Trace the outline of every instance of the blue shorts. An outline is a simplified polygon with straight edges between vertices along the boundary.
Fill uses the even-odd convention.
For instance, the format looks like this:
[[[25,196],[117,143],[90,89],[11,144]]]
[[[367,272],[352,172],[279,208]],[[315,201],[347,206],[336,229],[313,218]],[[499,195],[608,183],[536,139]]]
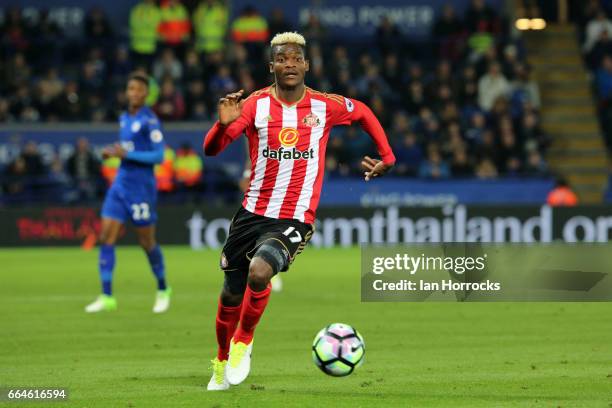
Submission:
[[[154,224],[157,220],[156,206],[157,198],[157,192],[154,184],[150,185],[145,183],[141,184],[134,184],[127,187],[114,183],[108,191],[103,204],[101,213],[103,218],[111,218],[125,223],[129,218],[135,226],[146,226]]]

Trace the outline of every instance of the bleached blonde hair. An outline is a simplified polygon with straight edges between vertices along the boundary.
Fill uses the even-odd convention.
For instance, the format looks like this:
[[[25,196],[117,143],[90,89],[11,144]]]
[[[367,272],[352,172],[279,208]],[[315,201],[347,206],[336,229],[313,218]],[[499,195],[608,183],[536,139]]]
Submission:
[[[269,44],[273,47],[278,45],[287,44],[296,44],[300,46],[305,47],[306,43],[305,37],[297,32],[282,32],[284,33],[279,33],[274,36]]]

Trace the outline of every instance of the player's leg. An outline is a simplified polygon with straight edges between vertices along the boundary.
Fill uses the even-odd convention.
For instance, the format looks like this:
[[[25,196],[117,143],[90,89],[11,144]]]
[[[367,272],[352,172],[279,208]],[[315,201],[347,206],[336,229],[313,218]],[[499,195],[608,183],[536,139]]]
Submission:
[[[157,283],[157,291],[156,300],[153,309],[153,313],[162,313],[168,310],[170,304],[171,290],[166,283],[165,266],[163,254],[160,247],[156,241],[155,234],[155,224],[139,226],[135,228],[139,244],[145,252],[153,274]]]
[[[243,299],[239,326],[230,345],[230,351],[226,374],[229,383],[233,385],[241,383],[249,375],[254,332],[267,306],[271,291],[270,279],[280,271],[286,271],[294,259],[303,249],[312,234],[312,227],[303,223],[293,222],[265,221],[266,225],[260,227],[270,231],[262,235],[255,247],[249,254],[251,258],[245,294]]]
[[[106,311],[115,310],[117,306],[115,298],[112,295],[112,280],[115,263],[115,244],[119,235],[123,223],[117,219],[102,216],[101,230],[99,240],[100,244],[99,257],[99,273],[102,289],[102,294],[92,303],[85,307],[86,312],[91,313]]]
[[[249,265],[247,254],[256,244],[259,225],[252,215],[241,207],[232,220],[228,237],[222,251],[219,264],[224,273],[224,281],[218,303],[215,325],[218,346],[217,355],[213,362],[213,375],[208,386],[208,390],[224,390],[230,387],[226,377],[226,370],[231,341],[233,337],[240,318],[244,293],[246,288]]]
[[[226,377],[225,373],[230,347],[230,343],[239,321],[243,296],[246,285],[247,271],[233,270],[227,270],[225,274],[224,284],[219,298],[215,325],[218,348],[216,359],[212,360],[213,370],[213,375],[208,385],[208,390],[224,390],[230,387]]]
[[[244,381],[250,372],[251,356],[253,345],[253,334],[256,327],[267,306],[271,291],[270,280],[289,260],[284,260],[279,248],[280,242],[273,240],[269,240],[260,245],[250,262],[246,288],[242,304],[240,319],[240,326],[236,331],[230,345],[230,351],[226,373],[229,384],[236,385]]]

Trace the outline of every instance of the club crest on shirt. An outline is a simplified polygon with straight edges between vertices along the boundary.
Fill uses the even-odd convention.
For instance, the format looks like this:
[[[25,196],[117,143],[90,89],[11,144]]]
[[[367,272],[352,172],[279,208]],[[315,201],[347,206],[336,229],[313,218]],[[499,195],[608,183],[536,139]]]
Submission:
[[[141,127],[141,123],[138,121],[134,122],[133,122],[131,126],[131,131],[134,132],[134,133],[139,131]]]
[[[303,118],[302,123],[306,126],[311,128],[319,126],[321,122],[319,118],[311,112]]]

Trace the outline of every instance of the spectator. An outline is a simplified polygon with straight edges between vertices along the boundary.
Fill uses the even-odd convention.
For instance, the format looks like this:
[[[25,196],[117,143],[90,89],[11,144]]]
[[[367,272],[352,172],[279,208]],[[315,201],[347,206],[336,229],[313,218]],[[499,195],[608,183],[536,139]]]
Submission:
[[[501,31],[500,23],[497,15],[491,7],[487,6],[485,0],[472,0],[470,5],[467,10],[465,16],[465,22],[467,29],[470,33],[485,32],[496,34]]]
[[[159,59],[155,63],[153,69],[153,76],[159,81],[166,77],[170,77],[173,81],[180,81],[183,76],[183,68],[182,64],[176,57],[174,50],[170,48],[166,48],[162,53]]]
[[[112,45],[113,35],[112,29],[104,10],[100,7],[94,7],[89,12],[86,17],[83,25],[85,30],[85,37],[88,42],[88,46],[99,47],[105,50],[109,49]]]
[[[185,6],[178,0],[161,0],[161,19],[158,26],[159,37],[162,44],[167,47],[171,47],[175,49],[177,54],[181,59],[184,53],[185,47],[190,38],[191,28],[191,24],[188,12]]]
[[[591,20],[586,27],[586,36],[585,41],[583,45],[583,50],[585,54],[589,53],[597,41],[601,37],[601,33],[605,31],[610,35],[612,32],[612,21],[609,20],[604,10],[603,9],[599,9],[596,14],[595,19]]]
[[[61,51],[59,46],[63,42],[62,31],[58,24],[50,18],[49,10],[41,10],[39,18],[35,25],[30,27],[30,32],[31,44],[29,48],[29,54],[32,59],[32,63],[36,66],[56,66],[60,64],[61,60]]]
[[[512,100],[521,107],[527,100],[535,109],[539,109],[541,105],[540,92],[537,82],[530,78],[531,69],[523,63],[516,63],[516,79],[511,84]]]
[[[17,52],[22,52],[26,50],[29,44],[27,36],[27,28],[20,9],[16,6],[8,8],[4,22],[0,27],[0,36],[1,34],[0,42],[9,54]]]
[[[409,83],[408,91],[403,93],[404,97],[403,104],[408,112],[413,115],[417,114],[427,105],[427,101],[425,95],[423,84],[420,81],[416,80]]]
[[[451,172],[454,177],[465,178],[474,176],[474,167],[471,163],[466,150],[462,148],[457,148],[453,153],[451,165]]]
[[[318,16],[314,13],[310,13],[308,17],[307,23],[303,26],[302,31],[303,34],[309,42],[309,44],[316,44],[320,46],[324,45],[326,40],[327,34],[327,30],[322,24]]]
[[[33,141],[29,141],[24,145],[20,158],[24,160],[25,169],[24,171],[26,175],[31,176],[40,176],[46,174],[46,169],[43,163],[42,158],[38,150],[37,144]]]
[[[95,63],[91,62],[86,62],[82,68],[82,74],[80,82],[80,87],[82,94],[86,97],[92,95],[97,95],[102,93],[103,89],[106,85],[104,75],[100,74],[102,73],[96,69]]]
[[[466,131],[465,134],[466,139],[470,145],[475,146],[482,145],[484,137],[484,133],[486,129],[486,119],[484,114],[479,111],[475,111],[470,118],[470,122]]]
[[[53,101],[61,94],[64,88],[64,81],[60,79],[56,68],[49,68],[44,77],[40,79],[37,85],[37,104],[39,107],[42,115],[46,118],[53,113],[51,110]]]
[[[58,115],[61,120],[70,121],[75,121],[82,120],[86,111],[83,96],[76,81],[68,81],[63,92],[54,102],[54,110]]]
[[[192,17],[195,36],[195,48],[197,52],[204,55],[208,55],[212,53],[219,53],[223,51],[225,47],[225,38],[228,28],[228,10],[224,3],[219,2],[215,0],[201,0]]]
[[[19,84],[27,83],[31,79],[32,70],[30,66],[29,66],[23,53],[18,52],[14,56],[5,68],[4,77],[4,87],[10,90],[14,90]]]
[[[74,186],[79,195],[80,199],[90,200],[95,198],[97,190],[97,184],[101,175],[100,171],[100,163],[91,151],[88,139],[84,137],[80,137],[77,141],[74,153],[70,156],[66,162],[66,170],[71,179]]]
[[[210,85],[209,87],[212,93],[213,97],[215,101],[224,95],[237,89],[237,83],[232,79],[230,70],[227,65],[220,66],[216,75],[211,78]]]
[[[201,80],[204,76],[204,70],[198,59],[198,55],[195,50],[188,50],[186,54],[184,70],[184,82],[188,83],[195,80]],[[182,78],[174,78],[175,80],[179,80]]]
[[[611,34],[612,34],[605,30],[601,31],[600,35],[597,41],[591,50],[586,56],[586,58],[588,65],[591,70],[596,70],[600,66],[603,59],[606,55],[612,55],[612,45]]]
[[[432,33],[432,37],[438,48],[439,56],[444,59],[455,61],[460,60],[465,41],[465,28],[462,22],[456,15],[455,9],[452,4],[446,4],[443,8],[441,14],[437,19],[433,26]]]
[[[12,122],[14,119],[10,112],[8,99],[0,97],[0,123]]]
[[[394,170],[395,173],[401,176],[414,177],[416,176],[424,157],[423,151],[414,132],[407,132],[403,135],[400,135],[400,143],[394,143],[394,152],[396,156],[396,166]]]
[[[28,122],[36,121],[37,111],[34,107],[34,99],[30,90],[26,84],[18,85],[14,95],[11,97],[9,110],[12,116]]]
[[[170,146],[166,145],[164,149],[164,158],[162,163],[155,165],[154,171],[156,182],[157,190],[162,193],[171,193],[175,188],[174,181],[175,175],[174,168],[176,156],[174,150]]]
[[[4,173],[4,188],[9,195],[18,195],[25,192],[27,186],[28,178],[26,162],[22,156],[18,156],[12,163],[8,165]]]
[[[283,9],[279,7],[275,7],[271,12],[268,24],[269,28],[270,38],[277,34],[285,32],[294,31],[294,30],[290,24],[285,18],[284,14]]]
[[[200,103],[204,103],[206,98],[205,91],[205,86],[204,81],[200,80],[194,80],[188,83],[185,98],[185,102],[187,109],[187,115],[191,118],[195,117],[194,116],[196,106]]]
[[[176,161],[174,167],[177,182],[180,188],[188,190],[192,190],[198,188],[201,182],[202,177],[203,163],[202,159],[189,143],[183,143],[177,153]]]
[[[501,72],[499,63],[492,63],[489,68],[488,73],[481,78],[478,83],[478,100],[480,108],[486,111],[490,111],[492,108],[495,101],[499,98],[508,96],[510,89],[511,89],[509,83]]]
[[[428,153],[427,160],[421,163],[419,170],[419,178],[436,179],[444,179],[450,177],[450,170],[448,164],[443,160],[438,148],[436,145],[430,145],[428,148]]]
[[[605,101],[609,101],[612,95],[612,56],[607,56],[603,59],[601,67],[598,70],[596,74],[596,86],[598,95],[600,100]]]
[[[556,181],[554,189],[548,194],[547,199],[547,203],[549,206],[556,207],[564,206],[567,207],[572,207],[577,205],[579,201],[577,195],[573,192],[565,178],[559,177]]]
[[[476,174],[477,178],[482,179],[488,179],[497,178],[498,174],[497,170],[491,159],[487,158],[483,158],[485,159],[481,160],[476,169]]]
[[[521,140],[527,149],[531,149],[536,150],[542,153],[546,151],[551,142],[549,138],[542,130],[539,124],[538,117],[534,112],[526,112],[523,116],[519,132]]]
[[[126,47],[122,46],[118,46],[115,51],[114,59],[111,64],[110,70],[111,74],[111,80],[113,88],[123,87],[127,81],[128,77],[132,71],[132,66],[130,62],[129,55],[129,51]]]
[[[525,170],[526,175],[533,177],[545,177],[549,174],[547,165],[540,153],[536,150],[531,150],[528,154],[526,163]]]
[[[262,56],[262,52],[269,35],[268,23],[253,6],[247,6],[242,11],[238,17],[231,25],[231,38],[236,42],[244,45],[248,52],[248,55],[255,60],[260,60]]]
[[[396,54],[399,50],[402,44],[402,37],[400,31],[387,15],[383,15],[376,30],[376,45],[382,56],[384,58],[392,54]]]
[[[358,91],[360,95],[364,98],[373,93],[379,93],[385,96],[390,96],[391,90],[389,86],[381,75],[379,69],[377,65],[371,64],[373,65],[368,66],[365,74],[357,80],[356,85]]]
[[[185,105],[183,97],[179,91],[177,90],[175,85],[171,78],[167,78],[162,82],[159,99],[153,109],[160,118],[161,120],[170,121],[175,121],[183,119],[185,114]]]
[[[149,69],[152,65],[157,46],[158,32],[158,27],[161,21],[161,11],[154,0],[143,0],[133,7],[130,12],[129,24],[130,36],[130,48],[132,55],[132,59],[135,66],[143,66]]]

